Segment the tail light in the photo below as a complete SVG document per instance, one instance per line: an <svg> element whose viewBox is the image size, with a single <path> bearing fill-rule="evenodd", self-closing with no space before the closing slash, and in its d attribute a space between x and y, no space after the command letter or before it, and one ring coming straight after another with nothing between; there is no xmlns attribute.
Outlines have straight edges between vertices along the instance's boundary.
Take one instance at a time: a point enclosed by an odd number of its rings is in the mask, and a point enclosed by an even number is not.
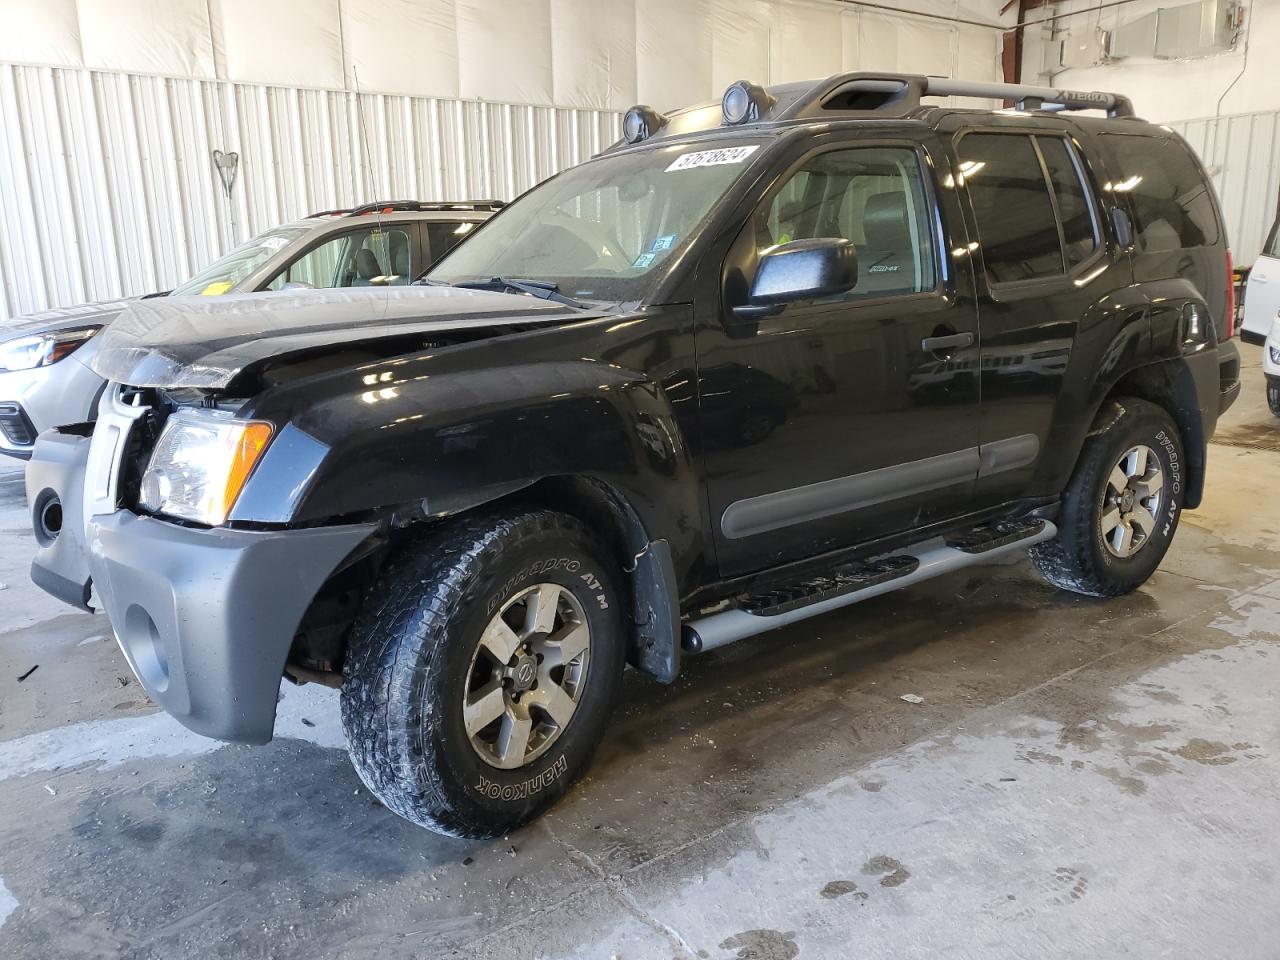
<svg viewBox="0 0 1280 960"><path fill-rule="evenodd" d="M1226 273L1227 281L1226 304L1227 331L1226 339L1233 337L1236 331L1235 300L1235 278L1231 253L1229 248L1226 252Z"/></svg>

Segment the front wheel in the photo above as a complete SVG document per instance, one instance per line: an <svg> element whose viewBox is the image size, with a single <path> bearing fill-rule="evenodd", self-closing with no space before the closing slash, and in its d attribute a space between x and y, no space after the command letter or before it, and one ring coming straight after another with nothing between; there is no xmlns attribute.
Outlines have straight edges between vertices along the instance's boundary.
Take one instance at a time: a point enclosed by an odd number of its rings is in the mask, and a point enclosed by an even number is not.
<svg viewBox="0 0 1280 960"><path fill-rule="evenodd" d="M368 788L393 812L437 832L469 838L495 837L528 821L560 797L589 764L617 694L624 657L621 599L607 554L580 521L561 513L532 511L505 517L469 518L452 523L403 548L389 562L353 627L342 695L342 719L355 769Z"/></svg>
<svg viewBox="0 0 1280 960"><path fill-rule="evenodd" d="M1280 417L1280 380L1267 379L1267 400L1270 410L1274 416Z"/></svg>
<svg viewBox="0 0 1280 960"><path fill-rule="evenodd" d="M1116 596L1132 592L1149 578L1165 555L1177 527L1184 495L1184 457L1177 427L1164 409L1146 401L1126 397L1117 399L1107 426L1087 439L1074 474L1064 495L1057 538L1031 547L1031 556L1040 573L1054 586L1091 596Z"/></svg>

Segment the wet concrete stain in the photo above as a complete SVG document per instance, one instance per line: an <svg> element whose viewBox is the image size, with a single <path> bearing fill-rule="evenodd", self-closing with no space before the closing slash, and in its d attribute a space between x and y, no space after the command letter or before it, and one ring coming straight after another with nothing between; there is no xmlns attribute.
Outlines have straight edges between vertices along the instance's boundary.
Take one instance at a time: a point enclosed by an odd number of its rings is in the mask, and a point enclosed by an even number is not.
<svg viewBox="0 0 1280 960"><path fill-rule="evenodd" d="M1064 759L1059 755L1036 749L1030 749L1019 754L1020 759L1032 762L1040 762L1055 766L1060 766L1064 764Z"/></svg>
<svg viewBox="0 0 1280 960"><path fill-rule="evenodd" d="M1099 774L1132 796L1140 796L1146 792L1147 784L1140 778L1125 773L1117 767L1096 765L1092 768Z"/></svg>
<svg viewBox="0 0 1280 960"><path fill-rule="evenodd" d="M880 885L884 887L896 887L901 885L909 879L911 874L897 859L884 855L878 855L871 858L864 864L863 873L869 876L881 876Z"/></svg>
<svg viewBox="0 0 1280 960"><path fill-rule="evenodd" d="M1232 747L1226 744L1207 740L1200 738L1191 738L1179 748L1167 751L1177 756L1205 765L1224 765L1236 762L1238 757L1231 755Z"/></svg>
<svg viewBox="0 0 1280 960"><path fill-rule="evenodd" d="M737 950L734 960L792 960L799 956L799 946L794 942L795 932L782 932L770 929L753 929L736 934L719 943L722 950Z"/></svg>
<svg viewBox="0 0 1280 960"><path fill-rule="evenodd" d="M1059 867L1054 871L1053 879L1057 889L1057 893L1054 899L1057 904L1064 905L1080 900L1088 890L1088 880L1075 869L1067 867Z"/></svg>
<svg viewBox="0 0 1280 960"><path fill-rule="evenodd" d="M820 892L820 896L825 899L837 899L844 896L853 895L856 900L864 901L869 897L866 892L860 890L855 882L850 880L834 880L827 883Z"/></svg>

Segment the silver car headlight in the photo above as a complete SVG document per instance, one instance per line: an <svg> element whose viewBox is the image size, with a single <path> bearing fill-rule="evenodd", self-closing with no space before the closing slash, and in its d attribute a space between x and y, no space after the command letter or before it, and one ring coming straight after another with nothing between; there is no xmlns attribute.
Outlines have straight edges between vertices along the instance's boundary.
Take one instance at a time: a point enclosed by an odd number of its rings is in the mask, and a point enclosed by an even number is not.
<svg viewBox="0 0 1280 960"><path fill-rule="evenodd" d="M141 482L140 503L146 510L213 526L224 523L243 487L271 439L273 428L269 422L237 420L230 411L184 409L170 415L156 444Z"/></svg>
<svg viewBox="0 0 1280 960"><path fill-rule="evenodd" d="M0 371L16 371L32 369L53 364L72 353L97 333L102 327L95 326L81 329L54 331L16 338L0 345Z"/></svg>

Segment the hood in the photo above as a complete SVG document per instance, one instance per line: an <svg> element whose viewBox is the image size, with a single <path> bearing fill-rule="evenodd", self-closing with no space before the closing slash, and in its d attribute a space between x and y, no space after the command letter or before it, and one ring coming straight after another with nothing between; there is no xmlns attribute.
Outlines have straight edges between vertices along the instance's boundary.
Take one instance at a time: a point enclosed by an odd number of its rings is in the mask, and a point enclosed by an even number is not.
<svg viewBox="0 0 1280 960"><path fill-rule="evenodd" d="M245 368L260 361L317 348L412 334L429 334L499 325L555 324L590 316L579 310L528 296L439 286L413 286L229 295L217 297L172 297L132 302L100 336L99 349L90 366L105 379L136 386L224 388Z"/></svg>
<svg viewBox="0 0 1280 960"><path fill-rule="evenodd" d="M136 297L78 305L71 307L47 310L0 321L0 342L18 337L47 332L107 324L132 304L138 302Z"/></svg>

